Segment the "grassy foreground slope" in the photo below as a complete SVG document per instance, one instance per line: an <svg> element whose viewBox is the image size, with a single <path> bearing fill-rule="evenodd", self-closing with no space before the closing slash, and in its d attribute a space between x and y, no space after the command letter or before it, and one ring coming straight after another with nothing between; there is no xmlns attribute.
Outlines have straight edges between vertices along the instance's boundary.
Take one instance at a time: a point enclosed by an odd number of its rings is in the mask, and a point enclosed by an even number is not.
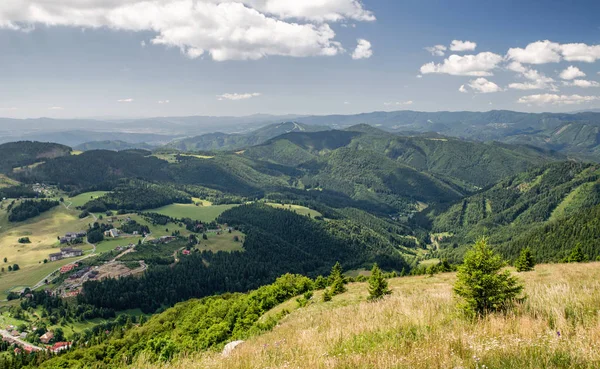
<svg viewBox="0 0 600 369"><path fill-rule="evenodd" d="M218 352L200 353L166 364L151 364L142 358L132 367L154 369L212 368L217 369L281 368L484 368L505 369L512 368L528 369L547 368L600 368L600 352L596 349L600 336L600 263L567 264L537 265L535 271L518 275L524 282L528 299L504 315L497 314L473 323L460 318L452 292L455 274L443 274L432 277L409 277L390 280L393 292L390 297L375 303L366 302L367 284L359 283L348 285L348 292L333 298L331 303L322 303L318 292L307 307L296 310L286 317L271 331L250 339L234 350L231 356L224 358ZM294 309L297 303L291 299L268 314L275 313L283 308Z"/></svg>

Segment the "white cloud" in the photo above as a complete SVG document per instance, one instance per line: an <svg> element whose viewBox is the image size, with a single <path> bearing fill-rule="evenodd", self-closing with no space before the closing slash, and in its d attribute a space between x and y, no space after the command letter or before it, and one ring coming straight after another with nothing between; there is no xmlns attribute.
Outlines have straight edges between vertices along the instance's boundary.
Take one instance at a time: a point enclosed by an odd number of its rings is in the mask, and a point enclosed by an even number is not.
<svg viewBox="0 0 600 369"><path fill-rule="evenodd" d="M425 47L425 49L433 55L436 56L444 56L447 49L447 47L443 45L435 45L431 47Z"/></svg>
<svg viewBox="0 0 600 369"><path fill-rule="evenodd" d="M561 45L562 52L563 56L566 61L576 61L592 63L599 59L600 59L600 45L594 45L590 46L583 43L573 43L569 44L565 44Z"/></svg>
<svg viewBox="0 0 600 369"><path fill-rule="evenodd" d="M464 84L460 86L458 90L459 92L464 93L468 93L468 91L465 86Z"/></svg>
<svg viewBox="0 0 600 369"><path fill-rule="evenodd" d="M508 64L507 69L519 73L524 73L527 71L527 67L523 66L521 63L517 62L512 62Z"/></svg>
<svg viewBox="0 0 600 369"><path fill-rule="evenodd" d="M50 110L64 110L64 108L59 106L53 106L48 109Z"/></svg>
<svg viewBox="0 0 600 369"><path fill-rule="evenodd" d="M511 89L525 90L548 89L555 91L557 90L556 86L552 83L556 82L552 78L548 77L536 70L524 66L518 62L511 62L507 67L508 69L519 73L522 78L529 80L529 82L519 83L512 83L507 86Z"/></svg>
<svg viewBox="0 0 600 369"><path fill-rule="evenodd" d="M409 101L395 102L384 102L384 105L387 106L403 106L412 105L414 102L411 100L407 100Z"/></svg>
<svg viewBox="0 0 600 369"><path fill-rule="evenodd" d="M352 55L352 59L356 59L354 60L361 59L370 58L373 54L373 52L371 48L371 44L368 40L362 39L358 39L357 42L357 46Z"/></svg>
<svg viewBox="0 0 600 369"><path fill-rule="evenodd" d="M562 59L560 53L561 49L560 44L546 40L544 41L539 41L528 44L525 48L510 48L507 53L507 58L520 63L531 64L541 64L553 62L558 62Z"/></svg>
<svg viewBox="0 0 600 369"><path fill-rule="evenodd" d="M503 90L495 83L490 81L485 78L480 78L473 80L469 81L468 86L476 92L479 93L488 93L499 92ZM464 84L458 90L465 93Z"/></svg>
<svg viewBox="0 0 600 369"><path fill-rule="evenodd" d="M25 29L31 25L41 24L52 27L59 26L83 28L108 28L118 30L155 32L156 36L150 41L154 44L177 47L190 58L197 58L207 54L216 61L258 59L268 56L285 56L298 57L335 55L343 51L342 45L335 40L335 33L328 23L347 20L364 21L374 21L376 17L357 0L307 0L299 1L267 0L52 0L19 0L15 1L0 1L0 28Z"/></svg>
<svg viewBox="0 0 600 369"><path fill-rule="evenodd" d="M117 102L122 103L130 103L134 101L132 98L128 98L124 99L121 99L117 100Z"/></svg>
<svg viewBox="0 0 600 369"><path fill-rule="evenodd" d="M156 102L159 104L169 104L170 102L170 100L160 100Z"/></svg>
<svg viewBox="0 0 600 369"><path fill-rule="evenodd" d="M491 70L496 69L503 59L500 55L489 52L483 52L475 55L466 55L462 56L458 55L451 55L440 64L435 64L433 61L420 67L421 74L439 73L463 76L488 76L492 75Z"/></svg>
<svg viewBox="0 0 600 369"><path fill-rule="evenodd" d="M477 45L476 43L471 41L466 41L454 40L451 42L450 49L452 51L472 51L476 49Z"/></svg>
<svg viewBox="0 0 600 369"><path fill-rule="evenodd" d="M541 64L559 62L563 59L567 61L576 61L592 63L600 59L600 45L589 45L582 43L561 44L547 40L542 41L537 41L529 44L524 48L513 48L509 49L506 57L511 60L527 64Z"/></svg>
<svg viewBox="0 0 600 369"><path fill-rule="evenodd" d="M349 105L351 103L347 101L346 101L342 103L345 105Z"/></svg>
<svg viewBox="0 0 600 369"><path fill-rule="evenodd" d="M423 76L420 74L416 76L416 78L421 79Z"/></svg>
<svg viewBox="0 0 600 369"><path fill-rule="evenodd" d="M221 101L226 100L235 100L233 101L249 99L255 97L261 96L261 93L244 93L240 94L236 93L226 93L221 95L217 95L217 99Z"/></svg>
<svg viewBox="0 0 600 369"><path fill-rule="evenodd" d="M544 94L534 95L524 96L519 99L517 103L528 104L532 104L543 105L547 104L560 105L572 105L585 103L600 100L600 96L592 96L570 95Z"/></svg>
<svg viewBox="0 0 600 369"><path fill-rule="evenodd" d="M140 43L141 47L144 47L142 48L146 47L147 44L146 43L143 39Z"/></svg>
<svg viewBox="0 0 600 369"><path fill-rule="evenodd" d="M578 68L573 66L570 66L564 70L560 73L560 78L567 80L571 80L580 77L584 77L587 75Z"/></svg>
<svg viewBox="0 0 600 369"><path fill-rule="evenodd" d="M577 79L570 82L566 81L562 83L566 86L569 86L585 88L594 87L600 87L600 83L594 81Z"/></svg>

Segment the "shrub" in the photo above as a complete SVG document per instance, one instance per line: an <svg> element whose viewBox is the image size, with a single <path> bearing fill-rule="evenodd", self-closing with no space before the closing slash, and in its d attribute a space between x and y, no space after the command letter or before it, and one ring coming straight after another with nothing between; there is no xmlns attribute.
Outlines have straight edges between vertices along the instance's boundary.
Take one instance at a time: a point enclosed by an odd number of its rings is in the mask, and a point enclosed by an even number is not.
<svg viewBox="0 0 600 369"><path fill-rule="evenodd" d="M388 288L388 284L377 264L374 265L371 271L371 275L369 279L369 289L368 287L369 295L368 300L372 301L380 299L389 294L391 294L391 290Z"/></svg>
<svg viewBox="0 0 600 369"><path fill-rule="evenodd" d="M461 307L468 316L481 316L491 312L504 310L509 307L522 291L523 287L517 279L507 270L501 271L505 264L501 257L488 247L486 238L481 238L465 255L463 264L458 269L457 280L454 286L454 292L463 299Z"/></svg>
<svg viewBox="0 0 600 369"><path fill-rule="evenodd" d="M524 272L533 270L535 265L535 260L534 262L533 256L530 249L528 248L524 248L526 249L522 249L519 257L515 262L515 266L518 272Z"/></svg>

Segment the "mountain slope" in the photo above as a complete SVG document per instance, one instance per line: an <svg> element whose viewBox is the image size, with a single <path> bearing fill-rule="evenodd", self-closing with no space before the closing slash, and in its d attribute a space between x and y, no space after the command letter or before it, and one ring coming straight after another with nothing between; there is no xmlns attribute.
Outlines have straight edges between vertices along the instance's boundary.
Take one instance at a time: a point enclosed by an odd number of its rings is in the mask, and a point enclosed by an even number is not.
<svg viewBox="0 0 600 369"><path fill-rule="evenodd" d="M245 134L211 133L175 141L166 145L167 148L172 148L183 151L199 151L222 150L236 150L252 146L261 144L270 139L290 132L312 132L316 131L327 130L327 127L310 125L294 122L284 122L266 126Z"/></svg>
<svg viewBox="0 0 600 369"><path fill-rule="evenodd" d="M63 145L53 143L41 142L23 141L3 144L0 145L0 172L10 172L13 168L26 166L46 160L70 155L72 149Z"/></svg>
<svg viewBox="0 0 600 369"><path fill-rule="evenodd" d="M142 142L138 143L133 143L127 142L120 140L106 140L104 141L92 141L81 144L74 147L75 150L83 151L98 150L112 150L116 151L132 149L139 149L150 150L154 148L155 146Z"/></svg>

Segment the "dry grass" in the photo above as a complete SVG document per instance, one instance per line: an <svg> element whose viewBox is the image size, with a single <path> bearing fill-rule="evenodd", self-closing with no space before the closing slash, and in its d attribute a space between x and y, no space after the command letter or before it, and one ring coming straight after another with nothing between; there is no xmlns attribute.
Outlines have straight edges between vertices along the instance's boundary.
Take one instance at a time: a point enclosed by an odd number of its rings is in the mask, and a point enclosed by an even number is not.
<svg viewBox="0 0 600 369"><path fill-rule="evenodd" d="M391 281L393 295L377 303L366 302L367 284L351 284L347 293L335 297L331 303L322 303L319 294L315 294L315 302L304 308L295 310L272 331L249 340L237 348L229 358L223 358L217 353L199 353L162 366L139 361L135 368L167 368L171 369L206 368L218 369L281 368L410 368L414 369L445 368L518 368L522 369L553 368L600 368L600 263L571 265L540 265L532 272L519 275L525 282L528 300L506 314L496 314L475 322L467 321L460 316L451 290L455 274L447 274L430 277L399 278ZM285 304L288 309L295 309L295 303L290 301Z"/></svg>

